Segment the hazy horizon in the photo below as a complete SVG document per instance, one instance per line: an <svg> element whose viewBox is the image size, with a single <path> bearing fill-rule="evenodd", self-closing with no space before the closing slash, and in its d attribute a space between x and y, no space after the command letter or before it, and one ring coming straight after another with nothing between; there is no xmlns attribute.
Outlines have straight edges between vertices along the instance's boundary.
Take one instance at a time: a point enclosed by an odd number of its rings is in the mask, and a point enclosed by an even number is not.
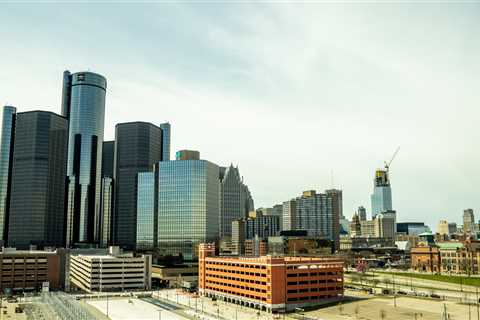
<svg viewBox="0 0 480 320"><path fill-rule="evenodd" d="M172 126L172 154L179 149L199 149L202 158L224 166L237 164L252 193L256 207L272 206L300 195L303 190L324 191L333 186L343 190L344 214L349 220L358 206L364 205L370 217L374 172L390 159L397 146L402 146L391 167L393 207L397 212L397 221L425 221L434 231L440 218L461 224L463 209L473 207L476 220L480 220L480 206L477 187L480 181L478 141L480 53L480 3L365 3L353 1L338 3L269 3L237 2L226 5L202 2L151 4L40 3L0 4L2 58L0 62L0 102L16 106L19 112L40 109L60 113L62 74L65 69L75 72L89 70L107 77L105 140L113 140L115 124L128 121L170 122Z"/></svg>

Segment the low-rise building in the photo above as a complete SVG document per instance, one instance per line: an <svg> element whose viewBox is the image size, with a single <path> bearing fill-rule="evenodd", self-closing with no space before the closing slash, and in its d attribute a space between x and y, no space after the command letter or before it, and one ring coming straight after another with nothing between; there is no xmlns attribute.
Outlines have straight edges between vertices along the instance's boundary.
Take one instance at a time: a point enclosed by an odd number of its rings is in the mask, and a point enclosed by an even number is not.
<svg viewBox="0 0 480 320"><path fill-rule="evenodd" d="M0 292L9 292L11 293L29 291L38 291L47 286L51 290L63 289L63 284L61 270L61 259L59 254L55 251L25 250L17 250L14 248L2 248L0 255Z"/></svg>
<svg viewBox="0 0 480 320"><path fill-rule="evenodd" d="M410 252L411 262L411 267L414 271L427 272L432 272L436 273L441 271L441 262L439 247L432 245L429 246L420 246L412 248Z"/></svg>
<svg viewBox="0 0 480 320"><path fill-rule="evenodd" d="M111 247L108 255L70 255L69 272L70 281L72 286L89 293L95 292L133 290L149 290L151 287L151 266L152 264L150 255L142 255L136 256L132 253L121 253L118 247Z"/></svg>
<svg viewBox="0 0 480 320"><path fill-rule="evenodd" d="M272 312L283 312L297 308L317 305L339 300L343 295L343 260L335 257L287 257L265 256L252 258L244 257L223 257L215 256L215 244L201 244L199 250L199 291L201 295L215 297L230 302Z"/></svg>

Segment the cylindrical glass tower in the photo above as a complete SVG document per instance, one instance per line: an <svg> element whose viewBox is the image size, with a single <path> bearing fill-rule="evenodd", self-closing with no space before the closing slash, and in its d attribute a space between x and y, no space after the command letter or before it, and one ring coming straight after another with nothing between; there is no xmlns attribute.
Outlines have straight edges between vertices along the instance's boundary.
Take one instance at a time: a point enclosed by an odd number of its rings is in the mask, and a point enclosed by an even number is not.
<svg viewBox="0 0 480 320"><path fill-rule="evenodd" d="M99 229L101 171L104 125L106 82L106 78L96 73L86 72L79 72L71 75L69 79L71 84L70 90L66 90L70 95L69 103L62 111L69 119L69 141L67 171L69 180L68 193L68 200L67 245L79 242L93 243L98 241Z"/></svg>

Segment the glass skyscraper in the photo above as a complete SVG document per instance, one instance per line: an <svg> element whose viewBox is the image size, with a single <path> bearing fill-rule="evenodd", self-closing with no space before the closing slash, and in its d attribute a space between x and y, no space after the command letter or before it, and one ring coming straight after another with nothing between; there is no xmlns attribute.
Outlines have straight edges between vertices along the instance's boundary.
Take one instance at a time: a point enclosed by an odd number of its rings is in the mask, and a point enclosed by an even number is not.
<svg viewBox="0 0 480 320"><path fill-rule="evenodd" d="M0 242L7 240L8 217L11 174L11 162L15 121L16 108L12 106L4 106L3 110L2 127L2 133L0 147Z"/></svg>
<svg viewBox="0 0 480 320"><path fill-rule="evenodd" d="M169 161L170 159L170 154L171 130L171 126L168 122L166 123L159 124L162 131L162 161Z"/></svg>
<svg viewBox="0 0 480 320"><path fill-rule="evenodd" d="M91 243L98 242L100 230L100 205L101 183L102 148L103 143L106 85L106 79L101 75L90 72L82 72L70 74L67 70L64 75L62 98L62 113L69 121L69 139L67 168L68 184L67 233L67 246L80 242Z"/></svg>
<svg viewBox="0 0 480 320"><path fill-rule="evenodd" d="M220 168L220 205L219 226L220 238L231 236L232 228L232 221L247 217L249 211L254 211L253 200L247 186L245 185L237 167L231 165L227 168L223 167Z"/></svg>
<svg viewBox="0 0 480 320"><path fill-rule="evenodd" d="M156 172L143 172L138 174L137 205L137 220L136 243L136 248L142 250L151 250L157 246L157 232L158 224L157 201L158 191L156 187Z"/></svg>
<svg viewBox="0 0 480 320"><path fill-rule="evenodd" d="M164 255L181 253L186 260L195 259L199 243L215 241L218 237L219 195L219 166L205 160L178 160L162 162L158 164L159 175L158 180L158 242L159 252Z"/></svg>
<svg viewBox="0 0 480 320"><path fill-rule="evenodd" d="M156 163L162 160L161 148L162 142L162 131L159 127L147 122L131 122L125 123L117 124L116 128L115 151L115 169L114 173L115 195L115 203L114 207L115 213L113 221L114 233L114 243L125 248L134 249L136 244L137 220L137 174L141 172L153 171Z"/></svg>
<svg viewBox="0 0 480 320"><path fill-rule="evenodd" d="M111 223L113 215L113 206L114 184L113 180L114 164L114 141L104 141L102 151L101 195L100 210L100 237L99 242L102 247L105 247L112 244L111 231L112 228Z"/></svg>
<svg viewBox="0 0 480 320"><path fill-rule="evenodd" d="M392 198L390 182L387 171L379 169L375 172L374 186L374 190L371 196L372 218L381 213L392 210Z"/></svg>
<svg viewBox="0 0 480 320"><path fill-rule="evenodd" d="M66 163L68 134L68 121L63 117L53 113L44 111L32 111L17 114L16 118L14 142L13 148L12 175L8 239L9 246L26 249L31 244L43 246L55 246L60 247L64 246L64 224Z"/></svg>

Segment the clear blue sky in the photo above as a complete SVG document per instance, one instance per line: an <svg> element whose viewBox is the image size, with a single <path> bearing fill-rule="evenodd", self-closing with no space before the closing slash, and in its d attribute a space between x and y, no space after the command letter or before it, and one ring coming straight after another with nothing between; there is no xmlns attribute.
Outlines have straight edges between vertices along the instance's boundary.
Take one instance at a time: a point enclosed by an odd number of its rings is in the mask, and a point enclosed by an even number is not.
<svg viewBox="0 0 480 320"><path fill-rule="evenodd" d="M399 144L401 149L391 168L394 207L400 221L424 220L434 228L440 218L461 222L463 208L472 207L480 219L480 129L480 4L454 4L402 3L380 4L350 1L341 4L315 3L258 3L247 1L222 5L218 2L150 3L31 3L0 5L0 102L15 105L22 111L40 108L60 112L61 72L89 70L103 74L108 78L106 129L106 139L113 139L115 123L136 120L172 123L173 149L190 148L199 150L204 158L222 165L237 164L252 192L257 206L269 206L289 199L308 189L324 190L331 187L331 169L334 173L334 186L344 189L344 214L350 218L358 205L364 205L369 213L374 171L388 159Z"/></svg>

